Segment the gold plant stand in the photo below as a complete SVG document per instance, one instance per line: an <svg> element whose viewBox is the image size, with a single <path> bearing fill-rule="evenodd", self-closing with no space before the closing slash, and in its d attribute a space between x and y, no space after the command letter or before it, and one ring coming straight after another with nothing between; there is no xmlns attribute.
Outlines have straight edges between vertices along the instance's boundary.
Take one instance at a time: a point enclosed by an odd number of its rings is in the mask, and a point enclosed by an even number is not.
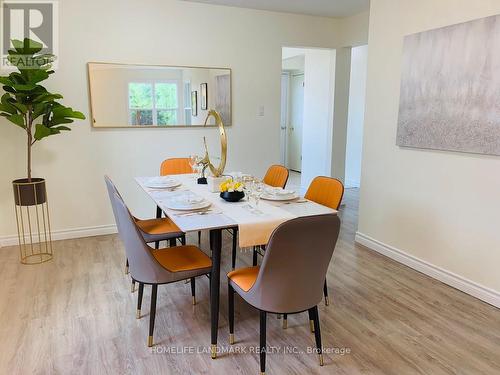
<svg viewBox="0 0 500 375"><path fill-rule="evenodd" d="M38 264L46 262L52 259L53 253L48 203L45 183L44 179L33 178L30 182L26 179L22 179L13 181L16 217L20 258L22 264Z"/></svg>

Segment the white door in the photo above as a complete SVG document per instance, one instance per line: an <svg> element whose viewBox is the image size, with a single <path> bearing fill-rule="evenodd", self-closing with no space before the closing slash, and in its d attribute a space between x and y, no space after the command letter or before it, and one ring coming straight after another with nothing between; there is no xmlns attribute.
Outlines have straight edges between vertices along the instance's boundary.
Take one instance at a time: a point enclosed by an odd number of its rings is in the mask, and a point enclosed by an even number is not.
<svg viewBox="0 0 500 375"><path fill-rule="evenodd" d="M282 166L287 164L287 138L288 116L289 88L289 81L290 75L287 73L282 73L281 80L281 109L280 132L280 139L281 161Z"/></svg>
<svg viewBox="0 0 500 375"><path fill-rule="evenodd" d="M288 156L288 162L287 164L288 168L297 171L301 172L302 156L302 132L303 116L304 94L304 77L303 73L298 75L292 75L290 79L290 107L289 111L290 115L288 134L288 146L287 150Z"/></svg>

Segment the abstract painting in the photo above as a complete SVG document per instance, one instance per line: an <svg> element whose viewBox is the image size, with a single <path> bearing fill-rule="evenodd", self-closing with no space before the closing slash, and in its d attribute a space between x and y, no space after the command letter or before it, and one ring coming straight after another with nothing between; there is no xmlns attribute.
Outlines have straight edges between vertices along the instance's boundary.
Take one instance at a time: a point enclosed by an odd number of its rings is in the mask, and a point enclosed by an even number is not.
<svg viewBox="0 0 500 375"><path fill-rule="evenodd" d="M500 15L497 15L410 35L404 38L399 112L397 136L397 145L409 147L455 151L495 155L500 155Z"/></svg>

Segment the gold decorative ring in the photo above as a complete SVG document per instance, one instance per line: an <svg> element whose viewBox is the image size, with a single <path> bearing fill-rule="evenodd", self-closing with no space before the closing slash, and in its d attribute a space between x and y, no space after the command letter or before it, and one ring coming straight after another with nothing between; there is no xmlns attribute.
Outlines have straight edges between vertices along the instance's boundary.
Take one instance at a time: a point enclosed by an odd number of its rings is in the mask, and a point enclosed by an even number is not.
<svg viewBox="0 0 500 375"><path fill-rule="evenodd" d="M206 138L204 136L205 156L202 162L204 162L209 166L210 170L215 177L219 177L223 174L226 162L227 154L227 138L222 119L219 113L215 110L210 110L205 120L204 126L207 126L208 119L213 116L218 127L220 135L221 147L221 160L219 166L216 168L211 162L209 158L208 150L206 142Z"/></svg>

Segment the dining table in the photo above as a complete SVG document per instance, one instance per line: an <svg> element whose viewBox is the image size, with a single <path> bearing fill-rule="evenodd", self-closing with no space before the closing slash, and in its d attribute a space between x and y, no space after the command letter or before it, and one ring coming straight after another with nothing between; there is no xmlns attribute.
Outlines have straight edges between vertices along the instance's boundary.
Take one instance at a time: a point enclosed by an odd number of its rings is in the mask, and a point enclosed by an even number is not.
<svg viewBox="0 0 500 375"><path fill-rule="evenodd" d="M237 202L227 202L221 198L219 192L212 192L207 185L197 184L197 174L184 174L160 177L156 176L142 177L136 177L135 181L163 212L169 218L185 233L204 231L209 231L209 241L212 257L212 268L210 278L211 351L211 357L216 359L219 314L220 278L222 235L223 230L237 230L240 248L266 245L273 231L283 222L299 217L327 214L337 214L337 211L309 200L297 197L289 200L260 200L250 203L247 197ZM188 210L172 209L172 202L187 196L195 197L194 202L202 201L206 203L203 208ZM166 188L158 187L148 182L161 178L169 178L175 182L172 187Z"/></svg>

